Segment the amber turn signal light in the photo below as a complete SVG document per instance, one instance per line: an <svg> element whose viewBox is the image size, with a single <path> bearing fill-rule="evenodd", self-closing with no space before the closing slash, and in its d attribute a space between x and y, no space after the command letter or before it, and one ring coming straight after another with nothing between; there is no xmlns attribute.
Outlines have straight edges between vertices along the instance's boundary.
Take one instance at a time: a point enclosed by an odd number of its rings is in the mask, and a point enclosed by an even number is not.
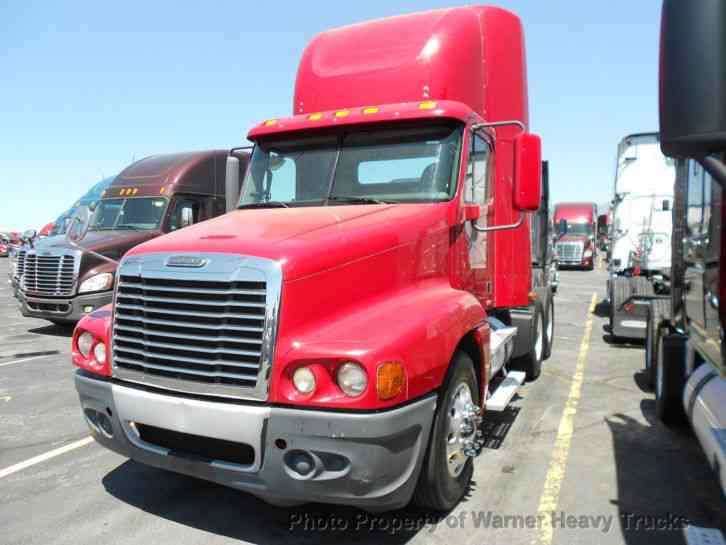
<svg viewBox="0 0 726 545"><path fill-rule="evenodd" d="M377 371L377 391L379 400L387 400L392 399L399 395L403 390L405 383L405 373L402 364L398 362L386 362L379 365Z"/></svg>

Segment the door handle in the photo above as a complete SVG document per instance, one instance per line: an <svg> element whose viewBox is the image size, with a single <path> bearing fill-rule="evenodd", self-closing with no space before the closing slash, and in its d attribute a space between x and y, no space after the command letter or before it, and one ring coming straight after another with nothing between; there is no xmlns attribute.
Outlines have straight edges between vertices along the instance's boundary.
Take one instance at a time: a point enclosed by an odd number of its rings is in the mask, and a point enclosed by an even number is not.
<svg viewBox="0 0 726 545"><path fill-rule="evenodd" d="M719 303L720 303L718 295L717 295L710 291L706 291L706 298L710 306L714 309L718 310L719 308Z"/></svg>

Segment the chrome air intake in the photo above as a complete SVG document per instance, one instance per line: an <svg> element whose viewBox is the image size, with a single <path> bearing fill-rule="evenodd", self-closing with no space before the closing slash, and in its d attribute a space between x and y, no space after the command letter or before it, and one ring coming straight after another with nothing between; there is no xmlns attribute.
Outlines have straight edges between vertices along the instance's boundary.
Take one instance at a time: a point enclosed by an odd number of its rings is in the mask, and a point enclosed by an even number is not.
<svg viewBox="0 0 726 545"><path fill-rule="evenodd" d="M115 297L112 358L113 374L119 379L186 393L258 400L267 399L270 368L273 356L281 287L281 272L278 264L273 261L230 254L189 254L151 254L125 259L120 265Z"/></svg>

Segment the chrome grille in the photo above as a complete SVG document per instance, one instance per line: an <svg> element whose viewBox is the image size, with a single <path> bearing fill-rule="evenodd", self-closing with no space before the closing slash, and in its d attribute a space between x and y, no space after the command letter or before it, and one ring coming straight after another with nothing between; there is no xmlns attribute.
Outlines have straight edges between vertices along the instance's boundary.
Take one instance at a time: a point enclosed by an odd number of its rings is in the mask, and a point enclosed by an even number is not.
<svg viewBox="0 0 726 545"><path fill-rule="evenodd" d="M48 296L66 296L73 295L75 284L75 257L71 255L40 255L31 250L22 257L19 253L19 274L23 275L22 290L26 292Z"/></svg>
<svg viewBox="0 0 726 545"><path fill-rule="evenodd" d="M576 242L562 242L557 244L557 250L558 258L562 261L580 261L583 253L583 244Z"/></svg>
<svg viewBox="0 0 726 545"><path fill-rule="evenodd" d="M271 356L279 288L269 291L266 277L242 278L237 275L196 275L190 272L181 273L169 267L169 273L161 274L156 270L147 275L144 265L137 267L125 265L121 267L115 298L113 344L113 358L114 374L120 378L180 391L231 397L264 398L267 393L267 370ZM229 256L221 259L228 261L239 256ZM158 255L151 260L158 261Z"/></svg>
<svg viewBox="0 0 726 545"><path fill-rule="evenodd" d="M14 258L16 267L15 268L14 276L17 280L22 275L24 270L25 258L27 250L23 249L19 249L15 254Z"/></svg>

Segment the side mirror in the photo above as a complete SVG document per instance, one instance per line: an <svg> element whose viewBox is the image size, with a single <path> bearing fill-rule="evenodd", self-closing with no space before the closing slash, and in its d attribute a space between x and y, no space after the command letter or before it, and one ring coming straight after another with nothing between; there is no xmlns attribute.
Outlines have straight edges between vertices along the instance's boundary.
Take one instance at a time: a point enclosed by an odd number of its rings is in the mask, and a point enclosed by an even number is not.
<svg viewBox="0 0 726 545"><path fill-rule="evenodd" d="M183 207L180 212L180 223L179 227L181 228L186 227L193 224L194 222L193 209L190 207Z"/></svg>
<svg viewBox="0 0 726 545"><path fill-rule="evenodd" d="M661 147L664 154L673 157L697 156L723 150L726 146L726 49L723 38L726 33L726 2L716 0L700 1L665 0L662 9L660 55L660 121Z"/></svg>
<svg viewBox="0 0 726 545"><path fill-rule="evenodd" d="M597 230L598 236L606 236L608 228L607 218L607 214L600 214L597 219Z"/></svg>
<svg viewBox="0 0 726 545"><path fill-rule="evenodd" d="M535 211L539 209L541 202L542 181L541 140L538 136L527 133L521 133L514 139L515 166L513 196L513 205L515 209L522 211Z"/></svg>
<svg viewBox="0 0 726 545"><path fill-rule="evenodd" d="M21 239L26 242L29 242L33 240L37 237L37 231L33 229L29 229L29 230L24 231L21 236Z"/></svg>
<svg viewBox="0 0 726 545"><path fill-rule="evenodd" d="M67 241L74 246L84 239L88 231L90 224L90 212L87 206L79 206L69 220L66 230L65 236Z"/></svg>
<svg viewBox="0 0 726 545"><path fill-rule="evenodd" d="M665 211L670 211L670 201L667 199L666 199L662 201L662 210Z"/></svg>

